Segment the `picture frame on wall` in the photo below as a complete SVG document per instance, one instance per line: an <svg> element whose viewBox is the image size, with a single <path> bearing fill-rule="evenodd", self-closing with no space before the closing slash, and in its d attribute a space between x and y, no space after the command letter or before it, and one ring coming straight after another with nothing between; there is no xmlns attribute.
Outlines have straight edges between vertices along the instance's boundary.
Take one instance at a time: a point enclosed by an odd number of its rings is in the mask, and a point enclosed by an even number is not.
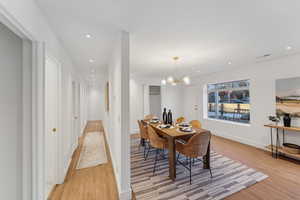
<svg viewBox="0 0 300 200"><path fill-rule="evenodd" d="M109 112L110 108L109 95L109 82L107 82L105 88L105 106L106 112Z"/></svg>

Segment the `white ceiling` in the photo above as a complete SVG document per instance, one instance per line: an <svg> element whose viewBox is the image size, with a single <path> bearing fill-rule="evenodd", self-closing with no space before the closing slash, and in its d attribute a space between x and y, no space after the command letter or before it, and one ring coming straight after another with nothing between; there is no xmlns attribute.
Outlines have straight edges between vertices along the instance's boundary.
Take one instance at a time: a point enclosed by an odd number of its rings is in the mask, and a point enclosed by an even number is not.
<svg viewBox="0 0 300 200"><path fill-rule="evenodd" d="M256 57L271 53L273 55L267 59L272 59L289 54L297 53L300 49L300 28L299 24L300 14L300 0L253 0L249 1L233 0L147 0L88 0L84 1L64 0L36 0L48 18L51 25L62 41L80 70L88 74L92 66L100 73L107 65L117 31L126 30L130 32L131 60L131 71L134 76L160 77L175 71L174 65L171 58L176 55L180 57L178 73L202 74L210 73L259 61ZM85 39L86 33L92 34L92 39ZM291 50L287 51L285 46L292 46ZM89 63L90 58L95 59L95 63ZM227 62L232 62L231 66Z"/></svg>

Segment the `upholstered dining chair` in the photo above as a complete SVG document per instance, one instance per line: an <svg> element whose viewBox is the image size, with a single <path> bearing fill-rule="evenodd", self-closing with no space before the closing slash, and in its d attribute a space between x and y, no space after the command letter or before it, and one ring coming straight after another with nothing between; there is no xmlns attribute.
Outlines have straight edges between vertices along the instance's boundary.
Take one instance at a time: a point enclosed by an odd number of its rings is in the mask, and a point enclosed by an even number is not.
<svg viewBox="0 0 300 200"><path fill-rule="evenodd" d="M208 146L210 143L211 138L211 134L210 132L207 132L203 133L198 133L194 135L189 139L187 143L183 143L181 140L177 141L176 142L176 151L179 153L177 157L177 162L178 162L184 166L185 168L189 170L190 176L190 185L192 182L192 172L191 174L192 166L192 162L196 159L204 156L207 154ZM187 157L187 164L185 164L179 160L180 153ZM210 167L209 169L210 173L210 174L212 178L212 173Z"/></svg>
<svg viewBox="0 0 300 200"><path fill-rule="evenodd" d="M151 147L156 149L155 161L154 163L153 174L155 173L157 161L159 161L158 158L158 156L162 156L160 157L164 158L164 150L168 148L168 143L167 139L165 139L161 137L156 133L155 129L151 126L149 126L148 129L148 134L150 142ZM148 151L146 157L148 156L149 150Z"/></svg>
<svg viewBox="0 0 300 200"><path fill-rule="evenodd" d="M198 120L194 120L190 121L191 126L194 128L202 128L202 125L200 121Z"/></svg>
<svg viewBox="0 0 300 200"><path fill-rule="evenodd" d="M145 156L147 145L149 146L149 140L148 131L148 127L143 124L142 121L138 120L138 123L140 131L140 136L143 141L144 139L144 158L146 158Z"/></svg>
<svg viewBox="0 0 300 200"><path fill-rule="evenodd" d="M181 123L185 121L185 117L182 116L182 117L177 118L176 121L177 125L179 123Z"/></svg>

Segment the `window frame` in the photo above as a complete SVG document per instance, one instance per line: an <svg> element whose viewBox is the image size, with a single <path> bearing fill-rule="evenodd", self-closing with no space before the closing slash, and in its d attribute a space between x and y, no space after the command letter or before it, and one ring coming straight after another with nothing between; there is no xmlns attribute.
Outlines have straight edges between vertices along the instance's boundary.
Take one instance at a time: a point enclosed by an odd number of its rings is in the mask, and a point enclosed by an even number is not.
<svg viewBox="0 0 300 200"><path fill-rule="evenodd" d="M205 105L205 109L204 118L209 120L213 120L232 124L245 125L247 126L251 124L251 105L250 88L251 82L250 84L250 79L244 79L240 80L236 80L223 82L213 83L209 83L205 85L204 96L205 94ZM221 104L219 98L219 92L225 91L228 92L228 96L229 96L228 100L229 105L231 103L231 99L230 97L232 92L237 91L244 91L242 90L247 90L249 94L249 120L245 122L242 122L238 120L234 120L226 119L219 118L219 105ZM214 107L215 113L215 117L213 117L209 116L209 97L211 92L215 92L215 109ZM234 83L237 82L244 82L242 81L247 82L247 86L238 87L234 87ZM230 87L222 88L218 87L218 85L223 85L231 85ZM211 85L214 85L213 89L209 89Z"/></svg>

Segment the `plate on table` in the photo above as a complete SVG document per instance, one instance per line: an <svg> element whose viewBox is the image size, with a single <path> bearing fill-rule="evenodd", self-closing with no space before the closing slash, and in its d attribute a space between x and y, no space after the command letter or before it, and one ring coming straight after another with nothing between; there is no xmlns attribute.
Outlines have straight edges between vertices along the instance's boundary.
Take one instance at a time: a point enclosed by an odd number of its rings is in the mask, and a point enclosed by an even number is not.
<svg viewBox="0 0 300 200"><path fill-rule="evenodd" d="M149 123L156 124L160 122L159 119L153 119L149 121L151 122Z"/></svg>
<svg viewBox="0 0 300 200"><path fill-rule="evenodd" d="M162 124L158 126L158 128L163 129L169 128L167 129L171 128L175 128L171 125L166 124Z"/></svg>
<svg viewBox="0 0 300 200"><path fill-rule="evenodd" d="M181 122L183 123L179 123L178 126L181 127L191 127L191 125L190 124L186 122Z"/></svg>
<svg viewBox="0 0 300 200"><path fill-rule="evenodd" d="M190 127L180 127L178 130L182 132L189 133L195 133L196 131Z"/></svg>

